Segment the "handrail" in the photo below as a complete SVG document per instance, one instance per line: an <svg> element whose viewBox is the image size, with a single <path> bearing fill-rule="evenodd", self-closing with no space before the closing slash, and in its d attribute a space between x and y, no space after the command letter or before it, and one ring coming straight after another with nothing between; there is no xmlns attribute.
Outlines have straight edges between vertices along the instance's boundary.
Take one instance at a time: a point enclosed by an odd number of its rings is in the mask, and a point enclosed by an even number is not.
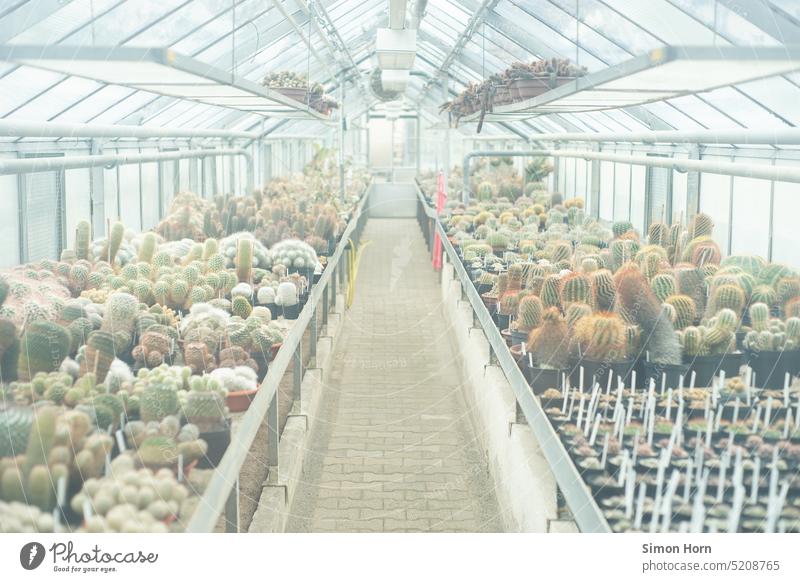
<svg viewBox="0 0 800 582"><path fill-rule="evenodd" d="M321 299L329 300L328 285L333 281L334 271L339 270L342 258L351 238L363 225L362 217L366 216L364 209L372 188L370 184L355 208L351 219L318 282L312 286L308 300L286 337L274 360L270 362L267 373L252 403L241 419L238 429L232 436L231 441L223 457L215 470L198 506L185 531L193 533L213 532L226 505L233 496L238 494L238 477L257 433L270 408L277 414L277 397L279 384L290 364L297 358L306 329L312 324L312 335L316 332L317 306ZM276 422L270 428L270 437L279 436ZM238 531L238 504L232 504L237 514L233 516ZM269 448L277 450L277 442L271 442ZM323 315L328 313L324 304ZM311 350L315 349L312 338ZM297 371L297 362L293 362Z"/></svg>
<svg viewBox="0 0 800 582"><path fill-rule="evenodd" d="M442 242L443 251L453 266L455 274L476 318L480 323L491 350L496 355L497 363L503 371L514 393L517 405L531 429L548 463L580 530L584 532L609 533L611 529L605 517L551 424L510 352L505 341L467 273L434 210L428 205L422 192L417 185L417 197L428 218L432 219Z"/></svg>

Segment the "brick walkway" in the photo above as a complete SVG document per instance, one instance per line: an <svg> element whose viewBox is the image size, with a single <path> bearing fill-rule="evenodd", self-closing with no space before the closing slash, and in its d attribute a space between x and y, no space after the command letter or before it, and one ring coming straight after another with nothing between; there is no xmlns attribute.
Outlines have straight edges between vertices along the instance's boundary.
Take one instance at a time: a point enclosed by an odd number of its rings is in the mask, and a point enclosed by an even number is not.
<svg viewBox="0 0 800 582"><path fill-rule="evenodd" d="M423 238L414 219L371 219L362 240L371 241L363 252L354 304L346 316L329 381L325 388L319 418L308 420L315 425L302 483L295 497L286 531L361 531L365 532L446 531L482 532L502 530L502 522L485 458L477 442L459 386L460 374L441 311L438 278L431 268Z"/></svg>

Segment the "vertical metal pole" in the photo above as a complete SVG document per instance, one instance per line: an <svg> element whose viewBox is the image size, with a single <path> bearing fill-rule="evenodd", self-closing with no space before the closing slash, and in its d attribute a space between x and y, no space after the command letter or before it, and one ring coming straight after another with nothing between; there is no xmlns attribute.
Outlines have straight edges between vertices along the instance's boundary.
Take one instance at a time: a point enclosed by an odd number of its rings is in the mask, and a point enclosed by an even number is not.
<svg viewBox="0 0 800 582"><path fill-rule="evenodd" d="M339 75L340 103L340 120L339 127L340 131L339 142L339 180L340 202L343 202L345 197L345 170L344 166L345 158L345 154L344 150L345 140L344 136L345 132L345 75L343 70Z"/></svg>
<svg viewBox="0 0 800 582"><path fill-rule="evenodd" d="M601 167L601 162L598 160L592 160L590 163L590 215L596 218L599 218L600 208L600 189ZM595 151L600 151L600 144L595 144L592 149Z"/></svg>
<svg viewBox="0 0 800 582"><path fill-rule="evenodd" d="M277 390L273 396L269 406L267 414L268 434L267 466L277 468L279 464L279 438L278 415L278 395Z"/></svg>
<svg viewBox="0 0 800 582"><path fill-rule="evenodd" d="M686 218L687 221L699 211L700 178L700 172L696 171L689 171L687 174L687 183ZM699 146L692 144L688 156L689 160L701 160Z"/></svg>
<svg viewBox="0 0 800 582"><path fill-rule="evenodd" d="M328 322L329 302L329 292L328 287L333 284L333 276L328 285L324 288L323 293L323 298L322 302L323 306L322 319L322 325L326 326Z"/></svg>
<svg viewBox="0 0 800 582"><path fill-rule="evenodd" d="M445 130L444 148L442 162L442 171L444 179L445 191L447 191L449 181L450 153L450 149L451 145L450 140L450 130L449 123ZM441 86L443 101L444 102L448 101L448 77L447 73L443 73L441 79ZM468 191L461 194L467 198L469 195ZM466 180L468 183L468 175Z"/></svg>
<svg viewBox="0 0 800 582"><path fill-rule="evenodd" d="M421 163L421 143L422 139L421 135L422 131L421 126L421 111L418 107L415 127L416 137L415 167L416 169L416 175L420 175Z"/></svg>
<svg viewBox="0 0 800 582"><path fill-rule="evenodd" d="M224 510L225 520L225 533L239 533L240 522L239 521L239 480L237 475L235 483L226 501Z"/></svg>
<svg viewBox="0 0 800 582"><path fill-rule="evenodd" d="M299 403L301 402L302 392L301 388L303 375L302 352L302 339L298 344L293 357L293 398L294 402Z"/></svg>
<svg viewBox="0 0 800 582"><path fill-rule="evenodd" d="M104 182L104 169L101 167L92 167L90 170L90 204L92 231L92 236L97 239L105 234ZM102 153L102 148L100 143L96 140L91 140L91 155L98 155Z"/></svg>
<svg viewBox="0 0 800 582"><path fill-rule="evenodd" d="M317 310L315 305L312 314L310 324L310 357L312 358L313 364L316 368L316 361L317 343L318 331Z"/></svg>

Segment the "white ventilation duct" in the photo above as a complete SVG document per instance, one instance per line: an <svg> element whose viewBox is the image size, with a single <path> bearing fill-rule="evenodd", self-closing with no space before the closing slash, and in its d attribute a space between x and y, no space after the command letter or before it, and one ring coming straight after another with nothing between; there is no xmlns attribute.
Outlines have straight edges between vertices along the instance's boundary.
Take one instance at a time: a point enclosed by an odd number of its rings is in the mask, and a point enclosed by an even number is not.
<svg viewBox="0 0 800 582"><path fill-rule="evenodd" d="M407 0L389 0L389 27L396 30L405 28L405 20L407 4Z"/></svg>
<svg viewBox="0 0 800 582"><path fill-rule="evenodd" d="M410 29L397 30L385 28L377 28L376 52L380 69L388 70L410 69L414 66L417 38L416 30Z"/></svg>
<svg viewBox="0 0 800 582"><path fill-rule="evenodd" d="M381 71L381 83L384 90L398 92L404 92L408 83L410 75L410 71L406 70L389 69Z"/></svg>

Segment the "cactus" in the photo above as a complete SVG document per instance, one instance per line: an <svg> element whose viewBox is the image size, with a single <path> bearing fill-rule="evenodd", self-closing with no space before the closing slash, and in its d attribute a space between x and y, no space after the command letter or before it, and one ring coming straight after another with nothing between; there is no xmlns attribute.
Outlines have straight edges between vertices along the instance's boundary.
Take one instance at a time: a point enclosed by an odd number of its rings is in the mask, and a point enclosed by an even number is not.
<svg viewBox="0 0 800 582"><path fill-rule="evenodd" d="M690 223L688 230L690 238L693 239L704 236L710 236L713 232L713 228L714 226L713 221L709 215L700 212L693 217Z"/></svg>
<svg viewBox="0 0 800 582"><path fill-rule="evenodd" d="M580 347L582 356L592 360L605 362L618 361L625 358L627 354L627 338L625 325L621 318L616 314L608 312L599 312L581 319L577 324L575 330L575 338Z"/></svg>
<svg viewBox="0 0 800 582"><path fill-rule="evenodd" d="M508 316L515 314L519 304L519 293L516 291L508 291L500 297L498 311L501 315Z"/></svg>
<svg viewBox="0 0 800 582"><path fill-rule="evenodd" d="M770 313L768 305L761 303L752 303L749 309L749 314L752 327L754 330L759 332L767 330L769 321Z"/></svg>
<svg viewBox="0 0 800 582"><path fill-rule="evenodd" d="M232 301L231 311L233 315L239 316L243 319L245 319L249 316L252 311L252 307L250 303L246 297L238 295L234 297Z"/></svg>
<svg viewBox="0 0 800 582"><path fill-rule="evenodd" d="M9 319L0 319L0 381L5 382L13 381L17 379L17 374L20 348L20 344L14 322Z"/></svg>
<svg viewBox="0 0 800 582"><path fill-rule="evenodd" d="M18 376L23 381L29 381L38 372L49 372L57 370L63 361L69 354L71 342L71 338L68 331L60 325L47 321L36 321L29 324L21 339L18 363Z"/></svg>
<svg viewBox="0 0 800 582"><path fill-rule="evenodd" d="M666 224L658 222L653 222L648 229L648 241L650 245L658 245L664 247L668 246L669 242L669 229Z"/></svg>
<svg viewBox="0 0 800 582"><path fill-rule="evenodd" d="M98 330L89 334L86 345L81 364L81 371L83 374L90 372L94 374L98 382L103 383L117 352L114 335L110 331Z"/></svg>
<svg viewBox="0 0 800 582"><path fill-rule="evenodd" d="M760 272L758 278L758 283L771 286L777 290L777 286L780 280L784 278L793 276L793 271L788 267L779 263L772 263L765 266Z"/></svg>
<svg viewBox="0 0 800 582"><path fill-rule="evenodd" d="M568 361L568 330L567 325L557 308L551 307L546 310L543 316L542 325L532 331L529 336L527 346L536 365L541 368L556 369L563 369L567 367Z"/></svg>
<svg viewBox="0 0 800 582"><path fill-rule="evenodd" d="M788 301L796 297L800 296L800 279L796 277L786 277L779 280L776 286L775 286L778 304L783 305Z"/></svg>
<svg viewBox="0 0 800 582"><path fill-rule="evenodd" d="M733 255L723 259L720 263L720 267L737 267L754 277L758 278L760 272L767 264L765 260L761 257L753 255Z"/></svg>
<svg viewBox="0 0 800 582"><path fill-rule="evenodd" d="M517 312L517 318L515 322L517 331L528 333L532 330L540 325L544 308L543 304L539 297L533 294L529 294L522 298L519 304Z"/></svg>
<svg viewBox="0 0 800 582"><path fill-rule="evenodd" d="M198 426L202 432L219 426L224 421L225 415L225 405L223 396L218 390L194 389L188 393L183 409L183 413L187 421Z"/></svg>
<svg viewBox="0 0 800 582"><path fill-rule="evenodd" d="M692 265L688 264L680 264L675 266L673 273L678 284L678 294L687 295L694 301L697 313L701 313L705 310L706 299L705 286L702 275L698 269Z"/></svg>
<svg viewBox="0 0 800 582"><path fill-rule="evenodd" d="M592 311L590 305L583 303L572 303L567 307L565 317L568 327L570 331L574 330L575 326L581 318L591 315Z"/></svg>
<svg viewBox="0 0 800 582"><path fill-rule="evenodd" d="M618 270L624 264L634 259L634 258L641 248L636 241L627 239L613 240L609 247L612 255L612 266L614 271Z"/></svg>
<svg viewBox="0 0 800 582"><path fill-rule="evenodd" d="M143 441L137 450L137 454L142 465L150 469L154 470L173 467L177 464L179 454L177 445L174 439L164 436L150 436Z"/></svg>
<svg viewBox="0 0 800 582"><path fill-rule="evenodd" d="M735 331L739 323L739 317L733 310L727 309L721 309L716 315L714 319L714 326L725 331L732 333Z"/></svg>
<svg viewBox="0 0 800 582"><path fill-rule="evenodd" d="M141 393L139 402L141 419L146 422L155 421L160 421L168 416L173 415L178 411L179 404L177 391L170 385L154 383L150 383Z"/></svg>
<svg viewBox="0 0 800 582"><path fill-rule="evenodd" d="M739 287L734 285L725 284L715 287L712 291L707 313L712 316L722 309L730 309L738 316L742 313L746 301L744 291Z"/></svg>
<svg viewBox="0 0 800 582"><path fill-rule="evenodd" d="M138 261L149 263L152 261L154 254L156 250L157 242L156 234L152 232L146 232L143 236L138 254Z"/></svg>
<svg viewBox="0 0 800 582"><path fill-rule="evenodd" d="M76 226L75 243L74 253L77 259L87 260L91 260L90 252L91 246L91 224L86 220L80 220Z"/></svg>
<svg viewBox="0 0 800 582"><path fill-rule="evenodd" d="M616 302L616 287L611 272L605 269L594 272L592 279L592 291L594 308L600 311L612 311Z"/></svg>
<svg viewBox="0 0 800 582"><path fill-rule="evenodd" d="M572 245L567 242L557 242L553 247L551 253L550 259L552 263L556 263L560 261L566 261L570 259L572 255Z"/></svg>
<svg viewBox="0 0 800 582"><path fill-rule="evenodd" d="M684 329L692 325L697 318L696 307L692 298L686 295L670 295L665 301L666 304L671 306L675 311L675 315L674 324L676 329Z"/></svg>
<svg viewBox="0 0 800 582"><path fill-rule="evenodd" d="M708 355L708 350L704 342L701 328L691 326L683 330L681 338L683 354L690 358L701 356Z"/></svg>
<svg viewBox="0 0 800 582"><path fill-rule="evenodd" d="M30 432L30 428L33 420L32 410L29 408L18 407L0 411L0 459L21 455L26 449Z"/></svg>
<svg viewBox="0 0 800 582"><path fill-rule="evenodd" d="M170 296L172 304L181 309L185 304L188 298L190 290L188 282L181 279L176 279L172 285L170 291Z"/></svg>
<svg viewBox="0 0 800 582"><path fill-rule="evenodd" d="M239 282L243 282L252 283L253 254L253 241L247 238L243 237L239 239L236 257L236 272Z"/></svg>
<svg viewBox="0 0 800 582"><path fill-rule="evenodd" d="M613 233L615 238L619 238L623 235L633 231L633 224L628 221L618 221L613 223L612 228Z"/></svg>
<svg viewBox="0 0 800 582"><path fill-rule="evenodd" d="M661 273L652 278L650 282L651 288L658 300L663 303L671 296L676 294L677 283L673 275L668 273Z"/></svg>
<svg viewBox="0 0 800 582"><path fill-rule="evenodd" d="M213 256L218 253L218 243L217 239L213 238L207 238L204 243L203 248L202 261L206 262Z"/></svg>
<svg viewBox="0 0 800 582"><path fill-rule="evenodd" d="M106 309L101 329L112 332L123 331L132 331L135 318L138 313L139 306L139 302L137 298L131 294L118 292L111 295L106 302Z"/></svg>
<svg viewBox="0 0 800 582"><path fill-rule="evenodd" d="M590 296L590 282L587 276L579 273L573 273L563 278L561 286L561 303L566 308L572 303L588 303Z"/></svg>
<svg viewBox="0 0 800 582"><path fill-rule="evenodd" d="M102 248L98 258L107 262L113 265L117 254L124 238L125 228L121 222L115 222L112 226L108 238Z"/></svg>
<svg viewBox="0 0 800 582"><path fill-rule="evenodd" d="M623 310L640 328L645 342L642 348L650 352L650 360L662 364L681 364L680 348L671 319L661 306L661 301L655 296L643 274L635 268L627 268L617 274L617 293Z"/></svg>
<svg viewBox="0 0 800 582"><path fill-rule="evenodd" d="M692 263L699 267L706 265L719 265L721 258L721 250L715 241L711 240L700 242L692 244L692 254L690 260Z"/></svg>
<svg viewBox="0 0 800 582"><path fill-rule="evenodd" d="M495 252L505 251L510 243L509 238L504 234L497 232L491 232L486 238L486 243L490 245Z"/></svg>
<svg viewBox="0 0 800 582"><path fill-rule="evenodd" d="M543 304L545 308L556 307L560 309L560 291L561 281L558 275L549 275L544 279L541 290L540 295Z"/></svg>
<svg viewBox="0 0 800 582"><path fill-rule="evenodd" d="M477 194L478 200L487 201L492 199L495 195L495 189L492 183L487 181L483 181L478 185L477 190Z"/></svg>
<svg viewBox="0 0 800 582"><path fill-rule="evenodd" d="M216 367L216 361L214 356L205 343L201 342L188 342L184 349L184 362L191 370L193 374L200 374L204 372L212 372Z"/></svg>

